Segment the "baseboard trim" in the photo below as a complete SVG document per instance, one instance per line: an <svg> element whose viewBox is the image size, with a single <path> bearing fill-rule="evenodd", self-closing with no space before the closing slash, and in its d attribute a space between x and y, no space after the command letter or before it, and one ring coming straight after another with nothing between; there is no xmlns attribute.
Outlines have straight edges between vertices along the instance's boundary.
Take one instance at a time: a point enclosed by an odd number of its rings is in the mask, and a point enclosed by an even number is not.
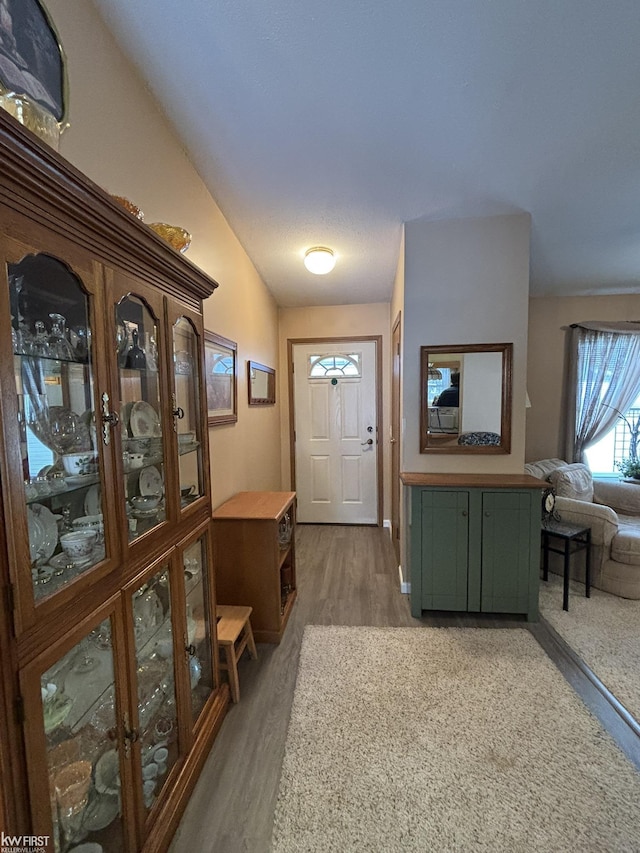
<svg viewBox="0 0 640 853"><path fill-rule="evenodd" d="M402 566L398 564L398 570L400 582L400 587L401 593L406 594L410 594L411 590L411 583L403 580Z"/></svg>

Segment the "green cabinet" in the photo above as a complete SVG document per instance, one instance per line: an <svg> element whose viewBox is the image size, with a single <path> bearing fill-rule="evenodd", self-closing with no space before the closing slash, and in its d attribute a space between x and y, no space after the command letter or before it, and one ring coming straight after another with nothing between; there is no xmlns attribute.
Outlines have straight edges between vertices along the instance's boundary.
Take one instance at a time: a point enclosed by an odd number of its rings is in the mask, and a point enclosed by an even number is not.
<svg viewBox="0 0 640 853"><path fill-rule="evenodd" d="M516 488L466 487L441 485L436 487L412 486L411 492L410 562L411 566L411 609L414 617L420 617L423 610L436 610L517 614L526 614L529 620L538 619L538 601L540 534L540 493L532 487Z"/></svg>

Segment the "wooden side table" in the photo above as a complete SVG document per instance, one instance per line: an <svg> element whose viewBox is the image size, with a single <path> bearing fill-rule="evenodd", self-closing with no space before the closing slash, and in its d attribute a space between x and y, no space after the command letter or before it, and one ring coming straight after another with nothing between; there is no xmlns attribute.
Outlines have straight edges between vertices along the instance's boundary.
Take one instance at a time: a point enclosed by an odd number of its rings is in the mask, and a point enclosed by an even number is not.
<svg viewBox="0 0 640 853"><path fill-rule="evenodd" d="M585 596L590 598L590 558L591 528L553 520L543 523L541 530L542 536L543 562L543 581L548 581L549 552L560 553L564 558L563 587L563 609L568 612L570 569L570 559L573 554L582 550L586 550L585 561ZM551 536L564 542L562 548L552 546L549 540Z"/></svg>

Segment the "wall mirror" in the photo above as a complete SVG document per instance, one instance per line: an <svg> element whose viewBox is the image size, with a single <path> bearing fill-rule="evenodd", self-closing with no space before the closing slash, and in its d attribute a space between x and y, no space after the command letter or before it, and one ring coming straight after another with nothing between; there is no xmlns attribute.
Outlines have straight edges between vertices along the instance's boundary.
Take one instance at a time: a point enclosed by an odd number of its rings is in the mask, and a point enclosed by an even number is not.
<svg viewBox="0 0 640 853"><path fill-rule="evenodd" d="M509 343L438 346L421 346L420 453L465 453L486 454L509 453L511 446L512 373L513 344Z"/></svg>
<svg viewBox="0 0 640 853"><path fill-rule="evenodd" d="M275 370L254 361L248 361L248 405L269 405L275 403Z"/></svg>

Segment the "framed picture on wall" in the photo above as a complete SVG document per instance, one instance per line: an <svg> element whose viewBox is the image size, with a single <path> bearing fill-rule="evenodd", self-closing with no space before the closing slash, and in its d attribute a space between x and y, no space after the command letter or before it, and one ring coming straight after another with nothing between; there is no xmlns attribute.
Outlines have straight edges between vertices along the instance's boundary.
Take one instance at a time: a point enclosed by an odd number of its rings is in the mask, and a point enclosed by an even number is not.
<svg viewBox="0 0 640 853"><path fill-rule="evenodd" d="M271 368L254 361L247 361L248 383L248 402L249 406L258 406L271 405L275 404L275 370Z"/></svg>
<svg viewBox="0 0 640 853"><path fill-rule="evenodd" d="M205 377L208 417L209 426L232 423L237 422L237 343L209 331L205 331L204 335L205 355Z"/></svg>
<svg viewBox="0 0 640 853"><path fill-rule="evenodd" d="M66 77L65 58L56 33L44 6L37 0L0 0L0 85L6 90L23 96L40 105L60 123L66 115Z"/></svg>

